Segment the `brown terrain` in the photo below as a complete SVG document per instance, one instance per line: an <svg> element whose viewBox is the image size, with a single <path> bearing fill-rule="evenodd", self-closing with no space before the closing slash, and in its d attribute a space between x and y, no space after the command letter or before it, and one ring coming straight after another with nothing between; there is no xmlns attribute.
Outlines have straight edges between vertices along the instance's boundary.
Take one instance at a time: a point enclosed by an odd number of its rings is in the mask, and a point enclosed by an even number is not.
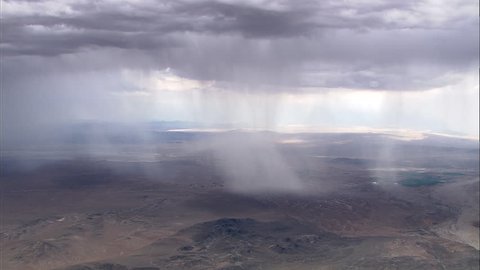
<svg viewBox="0 0 480 270"><path fill-rule="evenodd" d="M296 134L295 139L301 138L300 142L286 144L277 139L274 147L303 183L302 192L245 192L232 189L227 174L218 166L221 156L199 146L202 139L169 141L155 144L156 157L152 160L138 159L138 152L122 155L75 157L50 159L50 155L61 156L56 153L13 151L3 153L1 182L1 269L18 270L59 269L78 270L230 269L479 269L479 189L478 142L430 136L422 140L410 141L369 134ZM393 144L386 156L381 146ZM294 135L277 135L273 138L287 139Z"/></svg>

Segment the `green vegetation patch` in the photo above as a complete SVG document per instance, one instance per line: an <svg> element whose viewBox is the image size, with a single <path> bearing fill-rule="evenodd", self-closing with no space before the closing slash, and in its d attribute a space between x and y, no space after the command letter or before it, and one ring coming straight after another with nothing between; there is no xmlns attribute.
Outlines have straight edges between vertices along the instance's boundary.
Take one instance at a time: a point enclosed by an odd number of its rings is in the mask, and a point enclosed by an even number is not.
<svg viewBox="0 0 480 270"><path fill-rule="evenodd" d="M436 176L425 174L410 174L404 179L400 181L400 184L404 186L410 187L431 186L442 183L445 183L446 181Z"/></svg>

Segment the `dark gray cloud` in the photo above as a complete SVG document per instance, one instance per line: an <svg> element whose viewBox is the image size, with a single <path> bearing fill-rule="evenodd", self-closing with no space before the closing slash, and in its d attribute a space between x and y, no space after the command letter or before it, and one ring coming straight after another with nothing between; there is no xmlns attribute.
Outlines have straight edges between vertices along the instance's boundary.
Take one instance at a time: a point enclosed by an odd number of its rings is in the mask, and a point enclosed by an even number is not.
<svg viewBox="0 0 480 270"><path fill-rule="evenodd" d="M229 0L216 1L92 0L3 0L0 49L2 60L2 127L11 138L22 136L38 136L38 129L56 131L53 126L79 120L125 121L174 120L232 122L247 122L247 126L266 128L274 126L282 113L281 98L271 93L327 93L341 89L371 89L394 92L389 94L402 96L403 92L445 88L445 103L469 104L475 94L475 83L470 81L478 74L479 50L479 29L478 0L417 1L347 0L343 1ZM305 108L305 124L339 118L320 108ZM329 101L317 102L335 110L338 99L333 95ZM468 107L464 112L478 111L478 104L465 106L459 105L454 108ZM348 123L357 124L356 113L347 113ZM189 88L207 90L187 93L175 90ZM455 124L465 117L460 114L447 121ZM386 122L395 124L397 116L388 116ZM469 122L460 128L474 133ZM429 116L436 107L432 105L424 113ZM299 106L285 114L302 110ZM451 98L449 94L459 92L458 97ZM387 100L385 107L397 102ZM454 115L447 112L441 119Z"/></svg>
<svg viewBox="0 0 480 270"><path fill-rule="evenodd" d="M4 1L4 18L2 22L2 56L6 58L6 73L14 73L10 69L17 70L16 76L31 76L32 72L20 72L32 68L30 64L32 57L43 66L49 66L55 69L81 69L88 70L101 66L106 69L131 68L154 70L170 67L184 77L202 80L213 80L235 85L246 85L265 90L290 91L303 87L336 88L358 88L404 90L427 89L446 83L446 76L454 72L464 72L478 66L478 15L471 11L479 4L469 0L437 2L409 1L189 1L61 1L9 1Z"/></svg>
<svg viewBox="0 0 480 270"><path fill-rule="evenodd" d="M307 36L315 37L326 31L345 29L361 31L405 29L446 29L463 27L478 22L477 18L465 17L461 14L453 17L447 9L444 14L433 13L424 15L439 16L435 20L412 18L421 14L414 5L417 1L403 1L399 3L366 2L359 5L326 1L278 2L278 8L266 7L263 2L247 4L243 2L231 3L212 1L165 1L159 2L141 1L117 3L107 1L83 2L66 2L62 4L69 8L70 12L42 12L42 10L15 13L15 8L5 16L3 23L3 43L7 45L6 52L30 42L30 46L38 47L38 54L42 54L40 49L46 49L47 55L51 55L52 47L58 46L58 54L65 53L64 47L69 47L68 53L87 46L114 47L121 48L161 49L163 39L170 34L195 33L203 33L215 35L224 34L239 34L248 38L273 38ZM7 8L9 3L47 3L54 6L63 2L37 1L21 1L5 1ZM432 4L432 9L441 8ZM33 6L32 9L43 7Z"/></svg>
<svg viewBox="0 0 480 270"><path fill-rule="evenodd" d="M230 4L210 1L204 2L186 3L180 2L166 2L162 4L144 2L126 9L117 9L114 4L102 4L85 2L71 5L72 13L58 14L31 14L7 16L3 26L4 30L2 43L6 45L4 52L8 55L35 54L42 55L56 55L73 52L90 47L108 47L130 49L161 50L172 34L192 33L221 34L240 34L246 37L262 38L295 36L308 34L321 25L310 20L315 14L311 11L302 9L281 11L270 10L260 7L237 4Z"/></svg>

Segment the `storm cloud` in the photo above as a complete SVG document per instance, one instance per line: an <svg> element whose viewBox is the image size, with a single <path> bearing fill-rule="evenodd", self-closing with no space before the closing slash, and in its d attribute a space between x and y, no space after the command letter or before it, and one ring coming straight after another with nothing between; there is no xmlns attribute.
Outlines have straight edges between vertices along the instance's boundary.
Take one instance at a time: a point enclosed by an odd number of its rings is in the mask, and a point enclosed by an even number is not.
<svg viewBox="0 0 480 270"><path fill-rule="evenodd" d="M157 1L4 1L2 28L2 53L6 60L6 70L16 58L41 57L42 61L51 62L55 58L78 54L109 55L112 51L121 56L110 61L109 65L130 67L132 57L149 59L139 66L150 69L172 68L183 76L193 79L245 83L272 85L284 91L292 91L301 87L338 87L404 90L425 89L444 84L452 72L464 72L478 65L478 3L474 1L355 1ZM98 65L94 59L90 65ZM82 63L67 63L73 65Z"/></svg>
<svg viewBox="0 0 480 270"><path fill-rule="evenodd" d="M343 110L343 104L335 104L337 92L374 91L380 93L406 93L439 91L446 94L427 94L434 97L425 107L431 108L435 102L453 97L451 112L458 106L466 109L465 113L454 113L455 117L436 114L452 123L478 109L478 103L473 102L478 93L479 32L478 2L467 0L445 1L379 1L362 0L340 1L153 1L149 0L105 1L4 0L2 4L1 46L2 68L2 119L5 130L24 134L53 123L79 121L126 121L177 120L221 122L254 122L250 126L269 129L280 121L279 114L292 118L290 111L284 111L284 102L293 100L290 95L297 95L293 103L286 104L294 113L306 110L299 104L309 95L316 95L317 101L305 101L313 106L321 105L330 109L312 108L308 112L322 112L318 115L305 115L306 121L294 124L311 124L313 118L328 122L332 119L352 119L348 124L364 125L348 115L341 116L328 110ZM414 103L403 104L401 99L384 98L395 108L419 107ZM404 128L407 121L397 121L395 116L378 124ZM433 123L430 116L435 113L425 111L408 118ZM445 123L442 128L457 130L466 128ZM473 126L469 124L468 133L478 134ZM349 114L356 116L361 114L347 107ZM419 126L423 123L407 124L407 128ZM371 121L379 116L363 115ZM473 123L479 118L471 117L468 123Z"/></svg>

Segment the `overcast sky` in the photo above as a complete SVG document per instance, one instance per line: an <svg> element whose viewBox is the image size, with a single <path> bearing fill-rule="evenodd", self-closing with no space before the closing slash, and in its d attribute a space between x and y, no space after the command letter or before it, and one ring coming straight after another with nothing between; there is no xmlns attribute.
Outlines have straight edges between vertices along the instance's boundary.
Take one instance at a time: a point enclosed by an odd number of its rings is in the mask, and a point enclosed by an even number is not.
<svg viewBox="0 0 480 270"><path fill-rule="evenodd" d="M139 122L163 120L197 121L207 123L232 123L239 126L272 129L295 126L331 128L350 128L361 127L406 129L478 136L479 130L479 5L477 0L399 1L366 0L298 1L164 1L136 0L118 1L60 0L56 1L2 0L1 46L2 68L2 115L3 129L6 134L25 133L57 124L87 121Z"/></svg>

